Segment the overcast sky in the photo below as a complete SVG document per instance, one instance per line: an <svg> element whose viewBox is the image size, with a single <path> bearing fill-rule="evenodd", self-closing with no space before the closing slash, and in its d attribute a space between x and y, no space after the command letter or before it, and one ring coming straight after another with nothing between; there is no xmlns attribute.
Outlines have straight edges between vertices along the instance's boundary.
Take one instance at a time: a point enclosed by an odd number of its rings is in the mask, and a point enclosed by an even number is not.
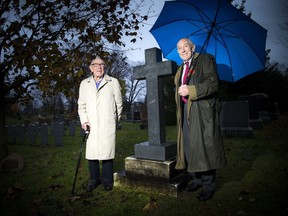
<svg viewBox="0 0 288 216"><path fill-rule="evenodd" d="M283 9L288 3L286 0L246 0L245 8L247 13L251 11L252 15L252 19L263 27L268 30L267 37L266 45L266 49L271 49L270 57L272 61L278 61L279 63L283 63L287 65L288 61L288 50L280 43L279 39L280 35L286 34L281 29L280 24L285 22L285 18L283 13ZM129 43L129 39L125 40L126 42L126 48L131 50L127 52L127 56L130 61L138 62L144 62L145 50L154 47L159 47L156 41L152 35L149 31L155 22L157 18L163 7L165 0L155 0L152 8L155 12L154 11L154 16L147 21L147 25L141 29L143 39L135 43ZM153 2L153 0L145 0L146 5L151 5Z"/></svg>

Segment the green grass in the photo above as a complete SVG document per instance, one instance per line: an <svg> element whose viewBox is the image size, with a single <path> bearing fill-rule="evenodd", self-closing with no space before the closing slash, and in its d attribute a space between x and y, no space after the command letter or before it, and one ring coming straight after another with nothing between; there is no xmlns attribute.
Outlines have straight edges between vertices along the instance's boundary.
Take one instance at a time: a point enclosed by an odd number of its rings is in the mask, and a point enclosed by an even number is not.
<svg viewBox="0 0 288 216"><path fill-rule="evenodd" d="M89 177L87 165L83 150L81 167L80 167L75 190L76 194L71 201L71 191L82 138L78 132L75 137L71 137L67 134L64 139L64 145L59 148L50 143L47 147L24 145L9 145L9 153L20 153L24 159L25 165L24 169L18 172L0 172L0 183L1 215L72 215L165 215L195 215L199 216L238 215L272 216L287 215L288 211L287 193L288 189L287 183L288 175L288 116L284 114L270 124L265 125L263 130L254 130L255 138L225 138L224 143L228 161L226 168L217 172L218 190L210 201L200 202L195 198L195 193L182 192L178 198L172 197L125 187L115 187L111 192L106 192L101 186L91 193L85 193L83 188ZM122 130L117 130L117 141L115 165L114 170L119 171L124 169L124 159L134 153L134 144L147 140L147 130L139 130L139 124L128 123L122 122ZM167 141L176 141L176 127L171 127L166 128ZM153 199L156 204L154 209L152 204L149 212L142 209Z"/></svg>

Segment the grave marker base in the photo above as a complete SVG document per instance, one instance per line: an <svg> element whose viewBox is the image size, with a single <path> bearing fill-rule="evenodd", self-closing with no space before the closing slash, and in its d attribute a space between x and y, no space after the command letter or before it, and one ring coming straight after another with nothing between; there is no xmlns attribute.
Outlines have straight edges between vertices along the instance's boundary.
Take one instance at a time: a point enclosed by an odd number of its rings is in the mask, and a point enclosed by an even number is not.
<svg viewBox="0 0 288 216"><path fill-rule="evenodd" d="M163 161L168 160L175 158L177 150L177 146L176 143L169 142L163 143L160 145L153 145L148 142L150 141L146 141L146 142L135 144L134 149L136 158L141 158L146 159Z"/></svg>
<svg viewBox="0 0 288 216"><path fill-rule="evenodd" d="M176 160L163 161L159 161L142 159L135 158L134 156L130 156L125 159L125 171L121 171L114 173L114 186L125 186L140 189L151 192L156 192L161 194L168 195L174 197L178 197L180 192L184 189L189 179L189 175L187 173L181 172L175 169Z"/></svg>

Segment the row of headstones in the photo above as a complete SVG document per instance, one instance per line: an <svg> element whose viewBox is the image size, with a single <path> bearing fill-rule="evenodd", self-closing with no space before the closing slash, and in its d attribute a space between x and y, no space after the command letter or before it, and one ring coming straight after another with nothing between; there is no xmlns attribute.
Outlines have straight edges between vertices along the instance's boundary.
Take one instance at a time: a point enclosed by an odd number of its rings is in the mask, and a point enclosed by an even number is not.
<svg viewBox="0 0 288 216"><path fill-rule="evenodd" d="M276 105L273 113L269 112L268 109L269 97L262 93L260 94L256 94L244 96L240 96L238 100L234 101L222 101L221 104L220 122L222 135L227 137L231 136L236 137L254 137L254 130L263 129L264 124L269 124L272 119L277 119L279 112ZM147 119L142 119L140 125L140 129L147 129L148 123Z"/></svg>
<svg viewBox="0 0 288 216"><path fill-rule="evenodd" d="M8 143L17 144L24 144L35 145L38 138L39 139L40 137L40 143L43 147L49 144L49 135L52 135L54 139L54 144L57 146L62 146L63 144L63 135L64 135L66 131L65 124L62 122L56 122L49 125L45 123L40 123L30 124L26 126L24 125L14 125L6 126L6 130L8 141ZM70 121L68 125L69 133L70 136L75 136L75 132L76 124L74 121ZM81 129L81 136L83 136L85 131Z"/></svg>
<svg viewBox="0 0 288 216"><path fill-rule="evenodd" d="M253 137L254 137L253 131L256 129L262 129L264 123L271 123L271 113L269 113L265 104L259 105L259 98L255 95L249 95L247 96L241 96L238 101L222 101L221 103L222 107L220 115L220 119L221 131L223 136ZM48 124L30 124L27 129L28 133L29 144L34 145L37 137L40 132L41 144L44 145L48 145ZM21 144L25 143L25 133L26 127L21 125L11 126L7 127L7 131L10 143L16 143ZM63 146L63 135L65 132L65 127L64 123L58 122L50 125L50 131L54 137L54 142L56 146ZM69 123L69 128L70 136L75 136L75 122L71 121ZM122 128L121 124L117 125L117 130ZM84 136L84 131L81 129L81 136ZM274 117L278 115L276 108L276 113L273 113ZM265 99L269 98L266 94ZM148 127L144 127L140 129L144 129Z"/></svg>
<svg viewBox="0 0 288 216"><path fill-rule="evenodd" d="M244 96L239 96L238 100L232 101L222 101L221 104L220 122L222 135L226 137L254 137L254 130L263 129L264 124L269 124L272 119L277 119L279 114L276 104L273 112L268 110L269 97L261 92L259 99L259 94L256 94ZM142 119L140 125L140 129L147 129L148 123L147 119Z"/></svg>

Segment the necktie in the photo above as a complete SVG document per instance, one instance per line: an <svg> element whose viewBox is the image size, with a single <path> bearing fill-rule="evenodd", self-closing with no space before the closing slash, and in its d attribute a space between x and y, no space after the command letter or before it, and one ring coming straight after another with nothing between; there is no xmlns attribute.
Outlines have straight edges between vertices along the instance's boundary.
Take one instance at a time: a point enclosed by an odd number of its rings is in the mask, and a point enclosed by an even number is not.
<svg viewBox="0 0 288 216"><path fill-rule="evenodd" d="M189 61L185 62L186 68L184 73L182 85L186 84L186 80L188 76L189 70L189 62L187 62ZM185 103L187 103L187 99L183 96L182 97L182 101Z"/></svg>
<svg viewBox="0 0 288 216"><path fill-rule="evenodd" d="M189 69L189 62L187 62L189 61L185 62L186 68L184 74L182 85L186 84L186 80L188 75Z"/></svg>

